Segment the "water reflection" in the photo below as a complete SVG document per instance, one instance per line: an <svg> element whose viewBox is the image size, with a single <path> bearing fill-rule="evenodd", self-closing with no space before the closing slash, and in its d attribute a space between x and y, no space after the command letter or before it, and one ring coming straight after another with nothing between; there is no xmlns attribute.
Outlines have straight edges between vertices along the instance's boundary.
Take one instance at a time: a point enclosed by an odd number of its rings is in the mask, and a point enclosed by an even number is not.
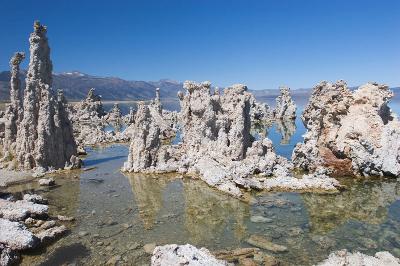
<svg viewBox="0 0 400 266"><path fill-rule="evenodd" d="M238 200L216 191L198 182L194 182L191 180L185 180L184 187L185 213L184 211L185 225L186 229L189 233L189 240L193 243L198 243L202 245L209 245L210 242L215 242L221 240L228 242L231 245L238 245L246 235L246 229L245 220L249 218L249 206Z"/></svg>
<svg viewBox="0 0 400 266"><path fill-rule="evenodd" d="M137 206L139 209L139 215L143 223L145 229L151 229L155 224L157 220L157 216L162 208L163 202L163 192L166 186L168 181L164 178L156 179L152 176L136 175L130 175L128 179L131 185L132 192L136 201Z"/></svg>
<svg viewBox="0 0 400 266"><path fill-rule="evenodd" d="M400 199L400 183L395 180L389 180L383 181L375 180L377 181L352 182L355 183L347 187L348 189L339 194L328 195L306 194L302 195L302 198L309 214L309 218L312 224L311 228L313 232L324 233L331 231L352 220L364 223L377 225L382 223L387 219L390 205Z"/></svg>
<svg viewBox="0 0 400 266"><path fill-rule="evenodd" d="M295 120L289 119L279 119L275 121L276 125L276 129L281 135L281 139L280 144L283 145L288 145L290 142L291 137L295 134L296 130L296 127Z"/></svg>

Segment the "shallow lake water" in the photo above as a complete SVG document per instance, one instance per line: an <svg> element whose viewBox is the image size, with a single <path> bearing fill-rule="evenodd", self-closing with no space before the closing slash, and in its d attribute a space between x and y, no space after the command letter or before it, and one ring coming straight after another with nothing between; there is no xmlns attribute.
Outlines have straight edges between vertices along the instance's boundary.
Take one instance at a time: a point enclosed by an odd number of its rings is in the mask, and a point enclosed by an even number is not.
<svg viewBox="0 0 400 266"><path fill-rule="evenodd" d="M57 185L49 188L38 187L36 182L9 187L8 191L16 194L30 192L39 193L49 200L51 215L74 216L77 220L69 224L70 232L65 236L46 248L23 254L22 265L66 265L72 263L79 265L100 265L119 255L121 265L150 265L150 255L143 250L143 245L153 243L160 245L172 243L183 244L188 243L214 251L251 246L245 242L252 235L262 236L277 244L286 246L288 251L281 253L265 252L291 265L311 265L325 259L330 252L346 248L351 251L360 251L367 254L373 254L378 251L387 250L400 258L400 179L368 179L356 180L343 177L340 181L348 188L337 194L326 194L269 192L252 193L250 202L240 201L207 186L204 182L175 175L158 175L122 174L120 169L128 154L128 145L116 144L103 147L88 149L88 156L84 159L85 167L95 169L88 171L74 171L68 174L54 176ZM266 131L274 143L277 153L289 158L295 143L300 141L305 128L297 118L294 132L292 125L274 125ZM259 215L267 218L262 222L256 220Z"/></svg>

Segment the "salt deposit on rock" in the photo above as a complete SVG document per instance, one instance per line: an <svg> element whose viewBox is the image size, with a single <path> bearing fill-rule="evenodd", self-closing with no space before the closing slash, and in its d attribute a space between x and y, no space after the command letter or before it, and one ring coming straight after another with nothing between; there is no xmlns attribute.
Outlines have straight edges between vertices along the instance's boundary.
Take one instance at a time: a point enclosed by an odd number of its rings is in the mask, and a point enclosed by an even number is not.
<svg viewBox="0 0 400 266"><path fill-rule="evenodd" d="M76 155L76 145L72 133L72 128L65 107L65 100L61 92L57 96L51 88L52 82L52 63L50 59L50 51L46 34L46 27L41 25L38 21L34 23L34 31L31 35L29 40L30 44L30 59L24 94L23 107L19 107L22 112L18 112L18 119L15 120L15 115L10 118L9 124L12 125L17 121L21 121L17 123L16 142L16 146L15 150L9 150L13 155L10 159L14 161L18 169L41 169L46 170L50 168L63 168L70 159L72 155ZM13 77L18 71L18 65L20 60L22 60L22 56L17 54L12 61L13 74L11 95L13 99L14 104L20 100L16 96L19 82ZM9 128L10 135L8 139L15 137L15 126Z"/></svg>
<svg viewBox="0 0 400 266"><path fill-rule="evenodd" d="M229 264L225 261L216 259L208 250L204 248L198 249L190 244L182 245L170 244L172 245L157 246L153 252L151 260L151 266L160 266L183 265L187 265L198 266L202 265L207 266L211 265L216 266L225 266Z"/></svg>
<svg viewBox="0 0 400 266"><path fill-rule="evenodd" d="M292 159L295 166L307 170L313 170L319 165L331 168L334 175L377 176L400 176L400 123L395 115L386 104L393 95L388 86L371 83L362 86L353 92L348 89L345 81L339 81L334 84L322 82L315 87L309 102L302 115L302 119L307 131L304 135L304 143L297 144L293 152Z"/></svg>
<svg viewBox="0 0 400 266"><path fill-rule="evenodd" d="M52 220L48 214L48 205L38 204L48 202L40 196L33 194L23 194L24 200L13 201L12 197L7 200L0 198L0 265L13 265L19 258L19 251L35 248L46 244L56 239L64 234L67 230L66 226L58 224L61 220L66 221L67 217L61 217L65 219ZM72 221L69 217L68 221Z"/></svg>
<svg viewBox="0 0 400 266"><path fill-rule="evenodd" d="M188 92L178 94L181 104L180 122L182 127L182 145L161 145L159 124L152 114L151 109L142 105L137 113L132 141L128 160L123 167L123 171L134 172L178 172L185 173L191 176L198 176L208 184L237 197L243 196L240 188L255 189L270 189L274 187L283 188L282 182L289 182L285 189L291 188L295 189L312 189L314 180L316 189L334 189L335 183L330 179L324 181L319 178L308 178L303 180L294 178L291 174L292 165L283 157L276 155L271 141L267 137L256 141L250 133L251 125L251 102L252 96L244 85L235 85L225 90L222 96L218 93L210 94L211 85L208 81L200 84L193 82L185 82L184 87Z"/></svg>
<svg viewBox="0 0 400 266"><path fill-rule="evenodd" d="M341 251L332 252L326 260L318 264L318 266L335 266L340 265L363 266L376 266L380 265L391 266L400 266L400 259L395 257L390 253L386 251L378 252L373 256L366 255L359 252L352 253L345 250L339 250Z"/></svg>
<svg viewBox="0 0 400 266"><path fill-rule="evenodd" d="M294 102L291 97L290 93L290 89L287 87L281 87L280 90L281 95L277 97L276 102L276 106L274 110L274 115L275 119L295 119L296 117L296 110L297 108Z"/></svg>
<svg viewBox="0 0 400 266"><path fill-rule="evenodd" d="M0 243L5 245L10 248L14 250L22 250L31 248L36 246L39 242L37 238L30 232L27 229L23 224L16 222L12 222L6 219L0 218Z"/></svg>

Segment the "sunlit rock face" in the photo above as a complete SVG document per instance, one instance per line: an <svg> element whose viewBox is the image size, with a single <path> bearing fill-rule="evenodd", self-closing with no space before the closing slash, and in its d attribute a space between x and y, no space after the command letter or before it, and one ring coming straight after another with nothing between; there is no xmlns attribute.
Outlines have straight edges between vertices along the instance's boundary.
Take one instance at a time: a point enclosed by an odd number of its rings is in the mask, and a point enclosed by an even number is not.
<svg viewBox="0 0 400 266"><path fill-rule="evenodd" d="M50 50L46 33L46 27L35 21L34 30L29 39L30 45L30 60L28 72L26 80L26 87L24 92L23 111L23 117L18 127L16 142L16 160L18 168L27 169L42 168L40 169L58 168L62 168L69 163L71 156L76 155L76 145L72 133L72 127L65 109L65 99L61 94L56 95L51 87L52 83L52 63L50 59Z"/></svg>
<svg viewBox="0 0 400 266"><path fill-rule="evenodd" d="M323 82L317 85L303 114L302 119L307 131L304 137L304 143L297 144L293 153L292 159L295 166L306 170L313 170L319 165L323 165L332 169L336 175L374 176L400 176L400 124L397 118L387 105L393 94L386 85L381 85L374 83L367 83L351 93L344 81L339 81L334 84Z"/></svg>
<svg viewBox="0 0 400 266"><path fill-rule="evenodd" d="M73 109L72 120L75 121L97 121L102 117L105 115L105 114L100 96L95 93L95 89L91 88L88 93L86 98L79 103L74 106Z"/></svg>
<svg viewBox="0 0 400 266"><path fill-rule="evenodd" d="M295 119L296 117L296 112L297 108L290 94L290 89L286 87L281 87L280 90L281 95L276 98L276 106L274 110L274 118L277 119Z"/></svg>
<svg viewBox="0 0 400 266"><path fill-rule="evenodd" d="M144 171L150 168L154 168L156 167L158 152L161 144L160 137L160 129L154 121L151 116L150 111L148 106L144 105L144 103L139 103L137 112L135 118L135 123L133 126L131 133L131 139L132 139L129 150L128 161L124 164L123 171L133 172L137 172Z"/></svg>
<svg viewBox="0 0 400 266"><path fill-rule="evenodd" d="M118 103L115 103L113 106L113 107L110 112L106 114L105 119L108 122L121 122L122 116L120 108Z"/></svg>
<svg viewBox="0 0 400 266"><path fill-rule="evenodd" d="M20 68L20 64L23 60L25 58L25 54L21 52L16 52L10 61L11 73L10 88L10 104L6 106L5 117L4 144L4 148L6 153L15 153L15 142L17 134L17 129L19 124L22 119L22 97L21 82L19 78Z"/></svg>
<svg viewBox="0 0 400 266"><path fill-rule="evenodd" d="M273 112L270 108L266 103L258 102L252 94L251 93L250 99L250 103L251 107L250 114L253 125L259 124L263 124L264 125L269 126L272 124L273 118Z"/></svg>
<svg viewBox="0 0 400 266"><path fill-rule="evenodd" d="M182 127L182 143L178 145L160 145L160 128L163 122L161 117L157 121L156 110L152 105L148 107L143 106L138 110L135 120L130 151L127 162L122 170L132 172L179 172L194 176L198 176L209 185L237 197L243 196L240 188L253 189L272 189L277 187L287 189L311 189L315 187L325 189L335 189L336 181L319 175L311 175L303 180L295 178L290 173L291 165L285 158L276 155L271 141L267 137L256 141L251 134L251 103L252 95L247 92L247 87L239 84L225 89L222 95L218 93L210 94L210 82L197 83L187 81L184 85L186 93L179 92L178 96L181 104L180 122Z"/></svg>

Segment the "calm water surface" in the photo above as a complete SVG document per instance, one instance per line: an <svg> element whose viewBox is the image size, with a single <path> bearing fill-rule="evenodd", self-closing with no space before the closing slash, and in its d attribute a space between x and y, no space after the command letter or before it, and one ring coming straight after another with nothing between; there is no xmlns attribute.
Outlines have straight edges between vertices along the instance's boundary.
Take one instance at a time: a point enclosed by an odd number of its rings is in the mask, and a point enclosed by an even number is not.
<svg viewBox="0 0 400 266"><path fill-rule="evenodd" d="M265 252L293 265L311 265L326 258L331 251L345 248L353 251L358 250L371 255L384 249L400 257L400 181L392 179L370 180L353 180L344 178L340 181L347 186L346 190L338 194L283 193L273 192L253 193L251 204L232 198L209 187L199 180L192 180L176 175L124 175L119 170L128 155L128 145L112 145L104 148L90 149L85 161L86 167L96 167L88 172L77 171L64 175L55 176L57 186L50 188L39 188L35 182L8 188L9 192L17 193L34 191L49 199L51 216L59 214L76 217L76 221L70 224L70 233L45 249L25 254L22 265L60 265L74 263L81 265L100 265L115 256L120 256L122 265L149 265L150 257L143 249L143 245L150 243L162 244L175 243L181 244L190 243L199 247L203 246L213 251L243 247L249 247L245 240L251 235L262 235L274 242L288 247L288 251L284 253ZM296 142L301 141L301 136L304 132L304 127L298 118L295 124L295 132L291 125L275 125L267 130L279 154L289 157ZM263 223L251 222L253 216L264 216L270 220Z"/></svg>

